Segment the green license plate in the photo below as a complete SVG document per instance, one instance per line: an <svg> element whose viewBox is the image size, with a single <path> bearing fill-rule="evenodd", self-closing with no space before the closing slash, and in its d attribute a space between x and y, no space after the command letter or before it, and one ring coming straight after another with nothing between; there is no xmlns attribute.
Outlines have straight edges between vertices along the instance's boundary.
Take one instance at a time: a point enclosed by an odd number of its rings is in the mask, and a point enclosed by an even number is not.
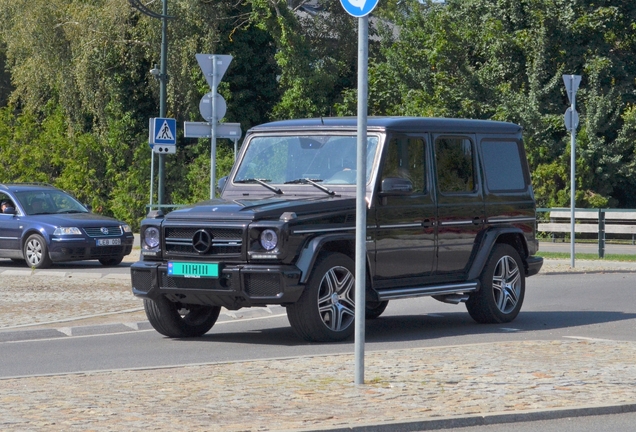
<svg viewBox="0 0 636 432"><path fill-rule="evenodd" d="M177 276L193 278L200 278L205 277L214 278L218 278L219 274L219 263L204 263L182 262L168 262L168 276Z"/></svg>

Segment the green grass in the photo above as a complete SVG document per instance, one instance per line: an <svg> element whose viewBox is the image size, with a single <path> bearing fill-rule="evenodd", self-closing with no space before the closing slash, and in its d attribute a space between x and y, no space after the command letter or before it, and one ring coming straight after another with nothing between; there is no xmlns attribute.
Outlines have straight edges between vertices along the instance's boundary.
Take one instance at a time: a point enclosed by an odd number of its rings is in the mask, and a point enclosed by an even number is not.
<svg viewBox="0 0 636 432"><path fill-rule="evenodd" d="M588 253L575 253L575 259L588 260L622 261L625 262L636 262L636 255L624 254L605 254L605 258L599 258L598 254ZM570 259L570 252L551 252L539 251L536 255L549 259Z"/></svg>

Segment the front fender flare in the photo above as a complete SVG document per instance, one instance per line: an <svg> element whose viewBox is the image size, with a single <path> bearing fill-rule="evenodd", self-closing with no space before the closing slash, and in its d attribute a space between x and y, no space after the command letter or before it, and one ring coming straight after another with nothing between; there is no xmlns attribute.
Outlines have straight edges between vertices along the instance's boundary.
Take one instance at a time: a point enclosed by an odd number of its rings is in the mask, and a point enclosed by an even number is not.
<svg viewBox="0 0 636 432"><path fill-rule="evenodd" d="M333 234L315 237L308 241L304 248L302 249L298 259L295 265L302 271L299 283L306 283L317 258L319 254L324 248L325 245L332 242L350 242L355 246L355 233L349 234Z"/></svg>

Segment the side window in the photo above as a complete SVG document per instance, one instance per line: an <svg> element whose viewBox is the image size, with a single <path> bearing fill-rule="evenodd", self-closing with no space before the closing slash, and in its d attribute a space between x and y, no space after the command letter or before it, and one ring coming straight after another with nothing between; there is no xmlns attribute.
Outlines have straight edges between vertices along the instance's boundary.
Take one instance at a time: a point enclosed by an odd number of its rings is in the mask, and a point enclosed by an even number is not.
<svg viewBox="0 0 636 432"><path fill-rule="evenodd" d="M11 199L10 200L9 196L3 193L0 193L0 205L3 205L4 208L5 203L10 206L15 207L15 205ZM1 207L0 209L0 213L3 213L3 211Z"/></svg>
<svg viewBox="0 0 636 432"><path fill-rule="evenodd" d="M482 157L486 181L489 190L494 191L524 190L526 186L524 178L524 172L522 166L519 144L513 141L483 141L481 144Z"/></svg>
<svg viewBox="0 0 636 432"><path fill-rule="evenodd" d="M438 187L440 192L445 193L460 193L473 192L475 189L474 154L472 141L468 138L456 137L438 137L435 142L435 153L437 169Z"/></svg>
<svg viewBox="0 0 636 432"><path fill-rule="evenodd" d="M410 180L413 185L413 192L420 193L426 193L425 150L425 142L422 138L406 137L397 137L390 140L386 159L383 167L382 180L389 177L395 177L404 178Z"/></svg>

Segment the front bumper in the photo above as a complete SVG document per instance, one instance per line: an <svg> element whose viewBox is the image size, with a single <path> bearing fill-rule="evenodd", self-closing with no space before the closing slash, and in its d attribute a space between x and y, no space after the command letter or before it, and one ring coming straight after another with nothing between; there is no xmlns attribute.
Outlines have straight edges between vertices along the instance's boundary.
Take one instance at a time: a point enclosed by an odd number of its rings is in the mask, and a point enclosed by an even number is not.
<svg viewBox="0 0 636 432"><path fill-rule="evenodd" d="M115 237L110 237L107 239L121 239L121 245L113 245L97 246L97 242L98 238L84 237L52 237L49 246L49 253L51 260L55 262L81 260L89 260L94 259L125 256L130 254L133 246L134 236L132 234Z"/></svg>
<svg viewBox="0 0 636 432"><path fill-rule="evenodd" d="M152 299L164 295L173 301L182 303L223 306L231 310L258 305L294 303L300 296L304 286L299 284L301 272L297 267L287 265L222 265L219 278L192 278L167 276L167 263L159 262L140 261L131 265L132 292L135 296Z"/></svg>

